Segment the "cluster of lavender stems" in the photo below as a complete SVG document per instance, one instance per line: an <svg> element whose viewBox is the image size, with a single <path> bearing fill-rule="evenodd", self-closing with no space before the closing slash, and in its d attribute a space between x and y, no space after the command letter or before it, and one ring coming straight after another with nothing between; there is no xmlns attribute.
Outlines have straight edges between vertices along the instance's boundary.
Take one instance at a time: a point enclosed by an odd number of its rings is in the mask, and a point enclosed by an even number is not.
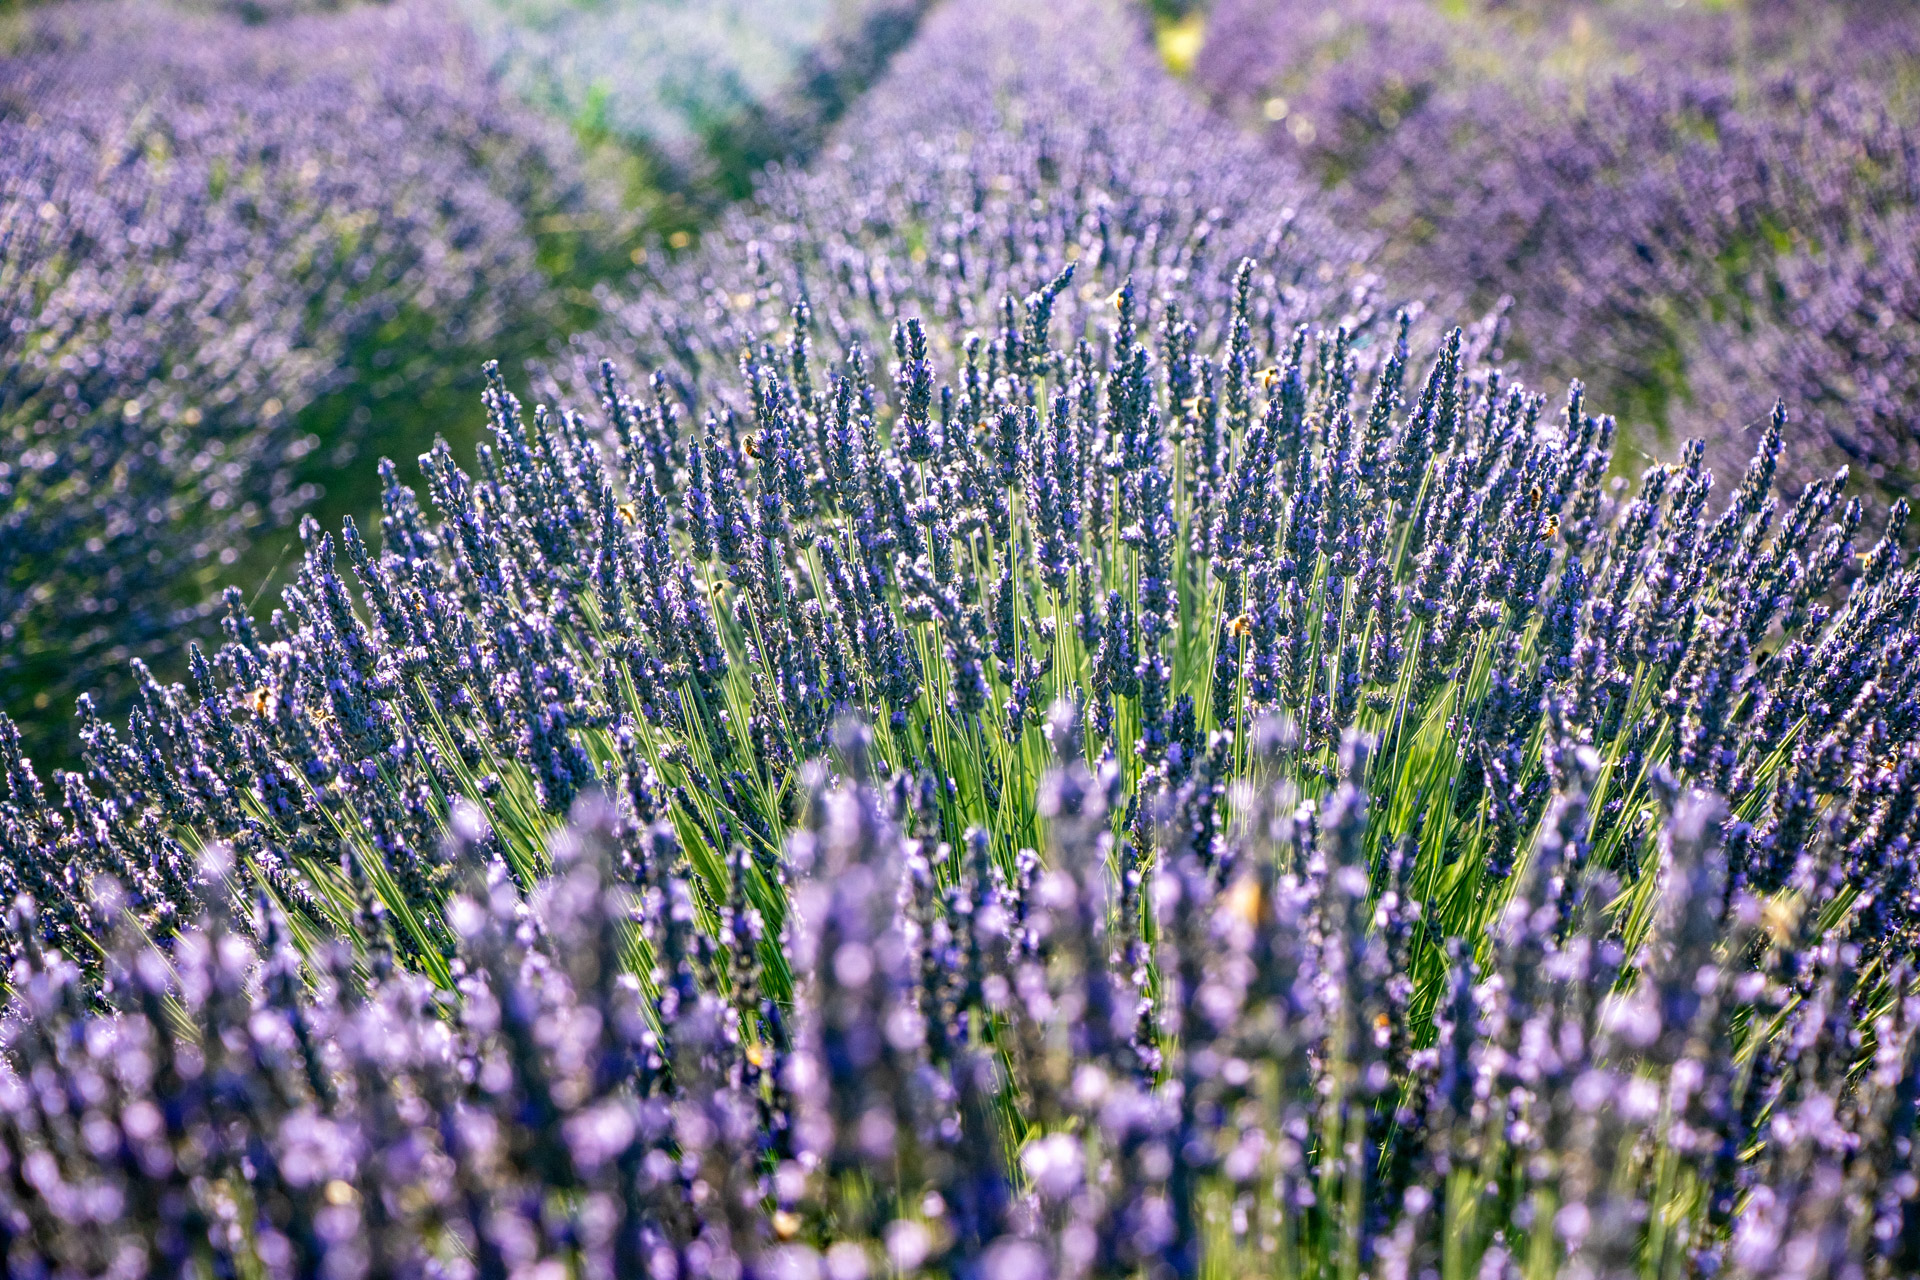
<svg viewBox="0 0 1920 1280"><path fill-rule="evenodd" d="M1157 801L1151 864L1136 867L1116 764L1077 756L1082 727L1064 706L1048 726L1058 753L1037 786L1045 850L1004 862L983 829L945 841L930 779L869 774L877 741L853 726L837 736L838 764L803 771L803 814L776 858L742 847L707 867L670 820L642 824L623 801L589 797L547 835L540 878L521 886L477 807L456 807L439 854L459 883L444 901L445 974L436 980L397 959L392 921L364 888L355 945L312 942L265 891L243 917L226 904L237 865L215 846L194 881L211 906L163 950L139 936L112 886L95 896L98 976L35 943L32 910L19 911L0 1099L0 1244L11 1272L24 1275L1022 1277L1235 1274L1421 1276L1902 1275L1914 1266L1912 1136L1917 1085L1910 972L1821 927L1837 903L1735 888L1723 801L1663 784L1640 883L1598 866L1586 836L1607 768L1592 748L1548 739L1549 799L1509 893L1463 938L1422 898L1419 840L1394 837L1369 783L1378 744L1349 733L1330 786L1308 799L1289 777L1290 736L1264 734L1225 831L1194 805L1194 779Z"/></svg>
<svg viewBox="0 0 1920 1280"><path fill-rule="evenodd" d="M555 367L553 401L529 409L490 375L487 440L469 470L444 443L422 458L425 501L387 463L380 531L304 525L305 553L265 622L229 592L223 646L192 649L182 685L147 672L124 720L82 701L83 770L42 776L0 720L0 877L8 1003L0 1028L0 1263L19 1276L820 1277L1896 1277L1920 1269L1915 831L1920 735L1920 573L1905 554L1905 502L1870 526L1845 473L1783 485L1789 410L1777 406L1745 471L1719 484L1698 443L1629 484L1612 478L1618 428L1574 387L1548 400L1501 364L1495 327L1445 331L1377 301L1363 251L1302 213L1263 222L1254 193L1293 190L1294 174L1184 115L1125 22L1094 4L1055 18L938 12L813 171L781 176L672 273L683 322L602 332L651 376ZM913 112L950 75L964 139ZM862 218L829 237L825 202L872 178ZM1019 102L1078 103L1077 113L1006 123Z"/></svg>
<svg viewBox="0 0 1920 1280"><path fill-rule="evenodd" d="M1913 251L1920 187L1911 93L1920 35L1911 7L1873 3L1650 4L1502 6L1449 17L1424 0L1370 0L1336 7L1224 0L1214 7L1195 77L1213 98L1256 123L1277 150L1307 164L1325 181L1339 213L1387 233L1387 267L1442 293L1510 307L1511 351L1538 374L1586 379L1599 406L1619 412L1641 453L1673 460L1683 439L1702 438L1717 470L1737 470L1776 396L1786 396L1802 417L1783 464L1798 484L1845 463L1881 509L1920 477L1910 409L1920 391L1920 259Z"/></svg>

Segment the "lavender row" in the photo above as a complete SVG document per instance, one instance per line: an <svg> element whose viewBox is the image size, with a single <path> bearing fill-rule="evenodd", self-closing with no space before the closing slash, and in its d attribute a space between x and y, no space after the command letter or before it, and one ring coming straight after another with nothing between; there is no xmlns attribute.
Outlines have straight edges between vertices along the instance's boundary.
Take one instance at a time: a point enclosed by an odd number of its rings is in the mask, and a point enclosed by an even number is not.
<svg viewBox="0 0 1920 1280"><path fill-rule="evenodd" d="M776 166L763 177L755 199L722 215L689 258L649 264L624 293L603 291L607 323L577 339L577 368L557 370L562 392L577 397L596 382L599 358L660 370L691 404L735 367L741 350L781 331L796 304L808 307L827 351L884 351L896 321L920 316L932 343L956 343L938 354L959 361L966 331L994 332L1013 322L1002 309L1048 283L1067 262L1076 266L1075 285L1055 298L1054 314L1075 333L1086 329L1124 279L1145 291L1178 290L1191 320L1210 341L1221 336L1232 301L1232 272L1248 256L1259 262L1262 288L1253 295L1262 353L1272 357L1296 323L1345 322L1358 333L1392 316L1370 267L1371 241L1342 231L1317 212L1310 185L1292 165L1267 157L1171 82L1129 16L1097 0L1083 0L1038 14L1012 6L939 10L840 126L819 162L802 171Z"/></svg>
<svg viewBox="0 0 1920 1280"><path fill-rule="evenodd" d="M1620 411L1642 446L1671 458L1676 442L1698 435L1722 469L1737 466L1777 394L1806 419L1786 463L1798 481L1844 461L1885 500L1910 488L1920 464L1908 423L1920 319L1911 223L1919 190L1907 84L1920 30L1899 6L1761 4L1718 12L1557 7L1453 21L1417 0L1375 0L1323 14L1296 5L1219 4L1196 75L1212 95L1260 122L1273 146L1310 164L1333 189L1339 209L1389 231L1393 266L1434 287L1512 306L1513 351L1542 373L1587 377L1602 405ZM1490 33L1511 56L1483 57Z"/></svg>
<svg viewBox="0 0 1920 1280"><path fill-rule="evenodd" d="M545 303L530 211L589 212L564 146L497 99L460 28L434 5L374 6L250 27L235 18L86 3L35 12L20 46L0 62L0 368L0 681L9 710L58 723L78 690L121 682L129 656L176 652L207 596L260 533L290 524L317 496L315 450L350 451L374 432L364 407L321 441L308 411L356 377L390 407L444 384L462 354L495 346Z"/></svg>
<svg viewBox="0 0 1920 1280"><path fill-rule="evenodd" d="M681 405L608 388L600 425L489 394L496 438L471 476L442 448L425 460L438 519L393 486L379 556L348 526L352 587L319 530L266 639L234 599L227 647L195 662L192 690L149 683L125 731L88 718L89 779L65 774L51 797L12 750L0 834L8 892L41 904L25 953L57 947L83 988L117 985L97 940L125 928L177 958L209 894L240 920L261 900L316 957L344 938L370 973L392 963L448 993L463 987L462 829L505 893L536 892L564 816L597 794L628 827L622 873L698 921L656 955L714 945L754 973L684 990L656 980L659 1034L706 1024L686 1011L698 990L768 992L743 1046L824 1024L826 1068L782 1067L735 1103L688 1085L720 1110L661 1143L744 1178L757 1167L725 1142L772 1145L744 1188L681 1165L695 1210L675 1249L758 1231L856 1243L934 1201L973 1214L915 1135L983 1145L1068 1132L1032 1156L1034 1179L1100 1132L1094 1189L1070 1182L1032 1228L1069 1272L1196 1258L1219 1133L1262 1133L1234 1168L1297 1171L1274 1202L1307 1251L1439 1248L1467 1214L1471 1250L1687 1250L1766 1274L1778 1247L1858 1260L1894 1244L1846 1233L1860 1202L1905 1212L1893 1137L1901 1065L1878 1094L1853 1079L1908 991L1914 922L1915 572L1901 560L1898 521L1856 562L1858 507L1830 478L1783 505L1771 495L1779 430L1717 511L1698 449L1617 499L1606 484L1612 426L1470 367L1455 333L1416 386L1397 348L1363 378L1346 334L1301 334L1271 378L1255 366L1249 301L1209 356L1169 305L1151 334L1129 289L1099 342L1055 348L1043 291L951 378L936 373L918 324L901 326L890 396L855 363L815 365L803 318L783 349L745 362L755 413L683 430ZM1326 991L1305 975L1240 1006L1249 977L1184 901L1263 919L1295 899L1266 864L1343 913L1343 933L1296 926L1403 1005L1347 1010L1325 1028L1349 1057L1212 1050ZM892 941L895 875L848 863L888 855L884 828L816 792L818 758L886 790L925 859L921 934L981 958L914 965ZM1424 1123L1418 1092L1444 1079L1475 1161L1445 1213L1418 1161L1381 1184ZM1441 1008L1567 1068L1515 1062L1495 1104L1439 1067ZM1058 943L1089 984L1049 994L1024 976L896 1007L888 982L958 983L968 966ZM938 1034L1017 1066L1014 1004L1029 1010L1053 1084L914 1066ZM1320 1115L1315 1071L1359 1091L1322 1118L1363 1146L1337 1161L1282 1114ZM838 1138L765 1112L776 1090L820 1093ZM1605 1198L1638 1183L1640 1133L1614 1124L1658 1124L1658 1201ZM979 935L994 877L1036 896L1004 906L1006 939ZM992 1214L926 1232L958 1249L1007 1231ZM562 1133L537 1099L500 1143ZM768 932L744 951L723 910L758 910ZM1257 1079L1279 1112L1233 1121ZM861 1183L892 1149L905 1184ZM790 911L834 939L778 938ZM1507 1027L1470 1001L1523 999ZM775 1201L787 1141L803 1176ZM1304 942L1275 942L1274 964L1306 964ZM1617 986L1621 1011L1600 1032L1599 994ZM819 888L792 887L816 857L830 872ZM873 1110L916 1103L923 1089L936 1119ZM1068 1124L1075 1105L1099 1111L1101 1130ZM221 876L203 883L205 851L225 849ZM1105 1092L1127 1063L1140 1094ZM1819 1036L1787 1015L1818 1006Z"/></svg>

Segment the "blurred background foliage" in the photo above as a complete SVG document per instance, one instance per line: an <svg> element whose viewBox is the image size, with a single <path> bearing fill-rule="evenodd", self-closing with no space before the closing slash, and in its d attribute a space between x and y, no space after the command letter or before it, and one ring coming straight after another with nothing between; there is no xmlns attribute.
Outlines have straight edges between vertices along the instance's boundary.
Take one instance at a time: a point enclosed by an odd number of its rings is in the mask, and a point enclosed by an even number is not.
<svg viewBox="0 0 1920 1280"><path fill-rule="evenodd" d="M413 459L443 435L465 454L482 428L481 364L497 358L509 378L599 322L610 284L694 247L703 225L773 160L800 161L916 27L924 0L553 3L542 0L139 0L9 3L0 15L0 485L0 706L28 727L30 748L48 763L69 763L60 730L84 690L116 710L127 696L131 658L177 677L184 640L209 624L211 602L230 581L271 605L277 573L298 555L297 518L370 517L385 483L372 456L393 457L401 482L415 482Z"/></svg>
<svg viewBox="0 0 1920 1280"><path fill-rule="evenodd" d="M1320 180L1340 218L1379 235L1383 266L1404 282L1508 315L1507 354L1537 379L1584 377L1596 403L1620 416L1630 459L1670 458L1685 438L1704 438L1716 467L1736 470L1778 394L1797 419L1789 473L1800 482L1846 464L1856 485L1879 503L1911 489L1920 461L1912 428L1920 350L1920 268L1916 268L1915 86L1920 83L1920 31L1912 5L1881 0L1359 0L1333 5L1282 0L1215 0L1186 58L1194 86ZM1176 0L1155 0L1163 32L1184 19Z"/></svg>

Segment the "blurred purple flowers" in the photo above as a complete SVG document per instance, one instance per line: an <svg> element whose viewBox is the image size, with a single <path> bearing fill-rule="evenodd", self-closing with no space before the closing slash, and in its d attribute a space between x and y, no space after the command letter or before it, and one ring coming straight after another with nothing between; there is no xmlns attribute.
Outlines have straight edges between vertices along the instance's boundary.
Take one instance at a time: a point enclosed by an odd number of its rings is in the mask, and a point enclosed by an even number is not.
<svg viewBox="0 0 1920 1280"><path fill-rule="evenodd" d="M392 401L437 386L544 302L530 212L585 200L565 149L534 120L504 105L473 63L465 32L431 3L289 17L262 26L103 3L55 8L29 18L23 41L0 62L0 315L0 683L7 708L26 713L118 679L129 657L177 651L182 632L253 537L288 523L318 495L301 460L322 446L345 458L372 433L364 407L321 441L302 413L357 376Z"/></svg>
<svg viewBox="0 0 1920 1280"><path fill-rule="evenodd" d="M1642 448L1671 457L1679 440L1701 437L1715 467L1739 467L1775 396L1784 396L1802 421L1782 462L1799 482L1845 462L1883 500L1909 490L1920 471L1911 415L1920 387L1920 268L1912 226L1920 190L1906 81L1920 31L1904 6L1864 3L1811 6L1776 0L1737 5L1506 6L1459 20L1416 0L1376 0L1330 9L1228 1L1216 7L1195 77L1216 100L1260 122L1276 149L1301 158L1330 186L1336 208L1385 233L1390 269L1481 306L1510 305L1509 352L1543 375L1584 377Z"/></svg>

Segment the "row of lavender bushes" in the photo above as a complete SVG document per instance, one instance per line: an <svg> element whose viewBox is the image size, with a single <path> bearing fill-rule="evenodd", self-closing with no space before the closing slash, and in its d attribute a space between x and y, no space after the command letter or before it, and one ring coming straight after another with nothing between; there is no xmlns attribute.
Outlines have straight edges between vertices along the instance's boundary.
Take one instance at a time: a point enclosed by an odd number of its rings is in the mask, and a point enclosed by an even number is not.
<svg viewBox="0 0 1920 1280"><path fill-rule="evenodd" d="M550 6L534 14L434 0L148 5L76 0L12 18L0 64L0 589L0 705L22 722L37 753L70 762L63 727L83 689L124 711L129 657L172 665L184 637L210 621L219 583L260 579L275 567L301 511L370 512L379 495L361 451L423 448L442 429L467 442L478 428L479 365L493 355L515 366L599 317L591 287L623 275L652 239L698 223L678 191L732 196L748 167L808 145L912 30L913 4L830 6L790 32L788 56L701 116L706 157L674 150L674 172L627 172L659 141L533 110L557 105L512 73L547 48L511 38L558 22L568 47L604 61L568 71L570 89L586 92L618 68L623 92L674 99L662 65L621 55L620 34L654 30L659 7ZM675 48L697 32L724 35L749 15L712 3L675 7Z"/></svg>
<svg viewBox="0 0 1920 1280"><path fill-rule="evenodd" d="M1337 6L1223 0L1209 7L1208 40L1193 73L1204 91L1318 176L1343 214L1385 233L1393 270L1484 307L1511 302L1512 352L1540 375L1585 377L1600 406L1620 411L1642 453L1674 458L1681 440L1703 438L1716 466L1738 466L1778 394L1802 413L1785 464L1799 482L1845 462L1882 504L1920 477L1912 408L1920 391L1920 150L1912 98L1920 31L1909 6L1865 0L1834 4L1773 0L1472 5L1464 13L1426 0L1373 0Z"/></svg>
<svg viewBox="0 0 1920 1280"><path fill-rule="evenodd" d="M30 12L0 71L0 593L0 684L7 710L30 721L44 744L82 690L100 689L118 704L129 657L172 656L256 539L289 526L369 440L405 438L409 415L467 405L477 393L480 353L520 345L553 314L548 269L576 236L545 229L617 224L619 209L595 200L575 166L569 139L500 98L458 22L431 2L287 15L268 21L139 5L82 2Z"/></svg>
<svg viewBox="0 0 1920 1280"><path fill-rule="evenodd" d="M912 92L898 73L840 126L816 165L769 167L752 202L731 208L704 231L699 254L647 263L627 281L601 287L602 323L572 338L567 358L547 362L535 387L554 402L589 403L599 396L603 360L646 370L658 394L672 395L694 416L749 414L757 400L736 378L743 350L773 361L764 343L789 331L797 311L806 315L806 346L858 357L876 371L905 337L898 325L917 319L929 354L953 367L979 365L983 342L1019 330L1018 302L1072 265L1079 277L1051 295L1049 307L1069 333L1089 333L1113 310L1116 284L1130 278L1141 295L1177 295L1199 341L1224 342L1231 297L1228 280L1243 260L1257 264L1249 315L1264 351L1278 351L1299 323L1343 324L1369 333L1404 304L1418 320L1420 304L1386 296L1373 266L1375 239L1335 225L1291 163L1273 161L1166 78L1096 4L1089 39L1078 49L1029 56L1005 18L976 37L962 74L937 71L938 43L922 41L912 68L940 91ZM1492 318L1475 327L1478 346L1498 343ZM1123 110L1116 84L1140 102Z"/></svg>
<svg viewBox="0 0 1920 1280"><path fill-rule="evenodd" d="M775 177L762 210L731 217L625 332L653 379L554 365L563 400L530 411L494 382L477 469L441 445L423 459L430 503L389 477L380 537L306 527L307 553L266 627L232 593L223 648L192 652L188 685L146 681L128 721L84 715L85 772L43 778L1 731L0 885L14 909L0 1095L0 1256L19 1275L954 1277L1907 1275L1917 1267L1914 770L1920 757L1920 575L1902 549L1904 502L1874 531L1839 474L1781 491L1784 413L1736 481L1717 484L1696 445L1628 490L1612 481L1615 422L1501 373L1493 326L1448 331L1376 296L1361 249L1289 202L1304 180L1191 109L1123 16L1089 0L1042 17L1017 4L938 11L812 172Z"/></svg>

